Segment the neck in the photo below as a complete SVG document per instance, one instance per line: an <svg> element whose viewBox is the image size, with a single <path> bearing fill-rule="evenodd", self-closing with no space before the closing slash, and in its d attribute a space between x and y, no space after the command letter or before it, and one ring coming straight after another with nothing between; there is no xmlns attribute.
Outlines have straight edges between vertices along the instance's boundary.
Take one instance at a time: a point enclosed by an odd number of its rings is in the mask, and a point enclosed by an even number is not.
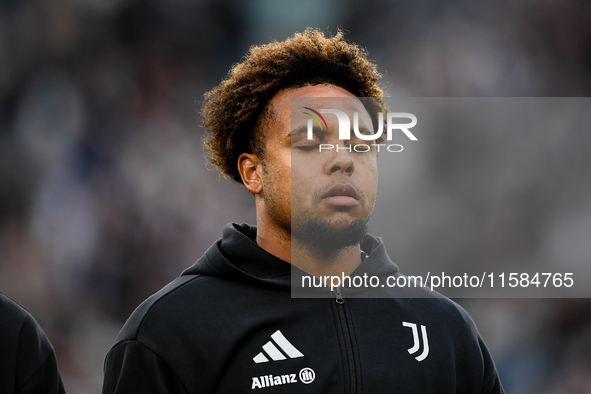
<svg viewBox="0 0 591 394"><path fill-rule="evenodd" d="M312 249L307 246L296 241L292 241L292 246L291 259L290 263L297 267L301 270L317 277L349 275L361 264L360 248L359 244L333 251Z"/></svg>
<svg viewBox="0 0 591 394"><path fill-rule="evenodd" d="M289 233L276 229L271 228L265 225L259 220L257 220L257 244L262 248L271 254L287 262L291 263L291 237Z"/></svg>
<svg viewBox="0 0 591 394"><path fill-rule="evenodd" d="M359 244L333 251L320 250L312 248L310 246L292 239L291 229L279 225L266 215L261 215L257 214L257 242L260 247L275 256L293 265L307 273L316 276L350 275L361 263L360 248Z"/></svg>
<svg viewBox="0 0 591 394"><path fill-rule="evenodd" d="M288 223L282 226L272 219L267 212L264 206L262 199L257 197L256 200L257 226L257 237L256 241L259 246L271 254L283 260L291 263L291 231Z"/></svg>

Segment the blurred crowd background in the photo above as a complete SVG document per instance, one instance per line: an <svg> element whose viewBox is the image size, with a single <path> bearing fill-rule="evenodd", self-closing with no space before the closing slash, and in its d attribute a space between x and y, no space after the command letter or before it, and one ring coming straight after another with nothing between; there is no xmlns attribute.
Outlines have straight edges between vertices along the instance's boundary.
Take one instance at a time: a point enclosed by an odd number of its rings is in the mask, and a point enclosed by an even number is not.
<svg viewBox="0 0 591 394"><path fill-rule="evenodd" d="M253 198L240 187L223 178L203 160L198 109L204 93L220 82L232 64L239 61L251 45L281 40L310 25L334 34L339 27L348 30L347 39L366 47L384 77L384 85L390 96L588 96L591 92L591 3L581 0L411 1L304 0L287 2L272 0L1 0L0 5L0 290L21 303L36 317L54 344L67 392L77 394L100 393L103 359L128 315L142 301L191 265L220 235L226 222L255 222ZM575 139L552 136L543 140L559 152L559 157L534 172L537 161L508 160L509 167L483 174L500 178L489 202L470 208L484 216L494 207L495 214L468 253L459 254L459 265L473 258L507 261L563 250L575 264L591 264L588 246L591 234L590 133L579 133ZM490 348L508 393L591 393L591 303L589 299L459 299L473 317ZM453 220L453 196L440 191L447 184L479 176L466 171L475 161L493 168L501 139L463 157L450 158L438 150L422 162L423 173L448 204L422 203L439 221ZM437 253L461 252L461 247L446 248L447 242L418 236L432 221L402 215L395 227L402 238L409 227L411 235L389 247L389 255L402 266L431 258ZM401 192L395 202L403 207L415 197ZM532 170L514 178L511 165L524 166ZM531 174L537 177L536 187L518 188ZM475 240L461 233L454 245ZM448 136L461 145L465 136Z"/></svg>

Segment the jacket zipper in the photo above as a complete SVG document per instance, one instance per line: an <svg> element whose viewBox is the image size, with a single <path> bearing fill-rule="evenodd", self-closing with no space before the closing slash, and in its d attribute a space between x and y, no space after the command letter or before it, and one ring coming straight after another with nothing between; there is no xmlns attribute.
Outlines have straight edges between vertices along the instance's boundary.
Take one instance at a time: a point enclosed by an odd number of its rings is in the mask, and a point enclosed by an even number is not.
<svg viewBox="0 0 591 394"><path fill-rule="evenodd" d="M341 290L338 286L335 290L336 304L337 313L343 334L347 358L349 377L348 381L350 389L344 392L353 394L357 392L356 388L357 382L353 345L347 316L344 305L345 301L341 294Z"/></svg>

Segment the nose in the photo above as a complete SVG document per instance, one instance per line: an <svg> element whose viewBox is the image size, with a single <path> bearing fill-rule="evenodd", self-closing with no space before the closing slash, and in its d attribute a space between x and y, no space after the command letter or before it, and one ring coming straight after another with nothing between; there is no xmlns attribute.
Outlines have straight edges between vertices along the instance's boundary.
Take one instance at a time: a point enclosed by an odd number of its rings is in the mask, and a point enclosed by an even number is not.
<svg viewBox="0 0 591 394"><path fill-rule="evenodd" d="M347 174L352 175L355 169L354 161L351 156L349 152L348 147L344 149L339 149L339 152L334 155L331 161L328 166L329 171L329 175L339 172Z"/></svg>

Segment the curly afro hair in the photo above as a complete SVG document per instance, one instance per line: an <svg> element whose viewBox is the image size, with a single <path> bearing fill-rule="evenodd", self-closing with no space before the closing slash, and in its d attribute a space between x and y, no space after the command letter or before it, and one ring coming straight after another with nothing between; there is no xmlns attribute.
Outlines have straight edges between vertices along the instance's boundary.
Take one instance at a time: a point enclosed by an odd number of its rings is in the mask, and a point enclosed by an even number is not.
<svg viewBox="0 0 591 394"><path fill-rule="evenodd" d="M346 89L357 97L372 97L377 98L364 103L376 126L378 112L387 112L387 108L382 99L384 94L378 83L380 77L376 65L368 60L366 51L357 45L346 42L341 31L332 37L327 37L319 30L309 28L282 42L273 42L266 45L251 47L248 56L240 63L233 65L227 76L216 88L205 94L205 100L201 112L203 126L206 130L204 144L208 152L208 160L220 169L222 173L240 184L242 181L237 166L238 157L244 152L256 154L264 160L264 144L261 140L258 130L267 111L267 104L282 89L327 83Z"/></svg>

